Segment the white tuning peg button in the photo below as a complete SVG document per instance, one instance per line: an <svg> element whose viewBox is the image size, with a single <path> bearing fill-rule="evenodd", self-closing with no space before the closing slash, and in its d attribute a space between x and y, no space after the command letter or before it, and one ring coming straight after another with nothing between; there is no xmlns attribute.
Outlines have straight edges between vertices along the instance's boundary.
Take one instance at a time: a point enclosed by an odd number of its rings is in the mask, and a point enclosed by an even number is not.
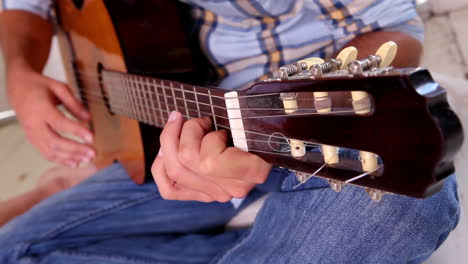
<svg viewBox="0 0 468 264"><path fill-rule="evenodd" d="M376 53L376 55L380 56L381 60L379 67L380 68L384 68L390 66L396 55L397 51L397 45L394 41L389 41L380 46Z"/></svg>
<svg viewBox="0 0 468 264"><path fill-rule="evenodd" d="M341 63L340 69L346 69L349 63L352 61L356 60L358 53L357 49L353 46L351 46L344 49L337 55L336 59L337 59L341 60L342 64Z"/></svg>

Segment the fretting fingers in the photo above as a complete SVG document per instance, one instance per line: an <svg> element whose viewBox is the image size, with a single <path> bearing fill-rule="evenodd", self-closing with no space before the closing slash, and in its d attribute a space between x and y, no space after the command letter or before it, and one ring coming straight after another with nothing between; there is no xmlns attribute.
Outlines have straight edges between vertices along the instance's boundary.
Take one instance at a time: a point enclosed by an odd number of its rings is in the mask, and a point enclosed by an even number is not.
<svg viewBox="0 0 468 264"><path fill-rule="evenodd" d="M199 163L201 143L206 133L210 132L211 126L211 120L208 118L204 118L202 119L192 119L184 123L181 134L178 152L178 159L183 165L191 170L196 173L199 171Z"/></svg>
<svg viewBox="0 0 468 264"><path fill-rule="evenodd" d="M153 177L158 187L160 193L163 198L169 200L194 201L211 202L215 200L208 195L204 193L195 191L180 185L168 177L161 157L157 157L154 162L152 166L152 171Z"/></svg>
<svg viewBox="0 0 468 264"><path fill-rule="evenodd" d="M161 150L159 156L161 158L161 153L164 153L162 158L168 177L173 180L193 190L209 194L217 201L224 202L229 201L232 197L220 187L208 180L204 179L199 175L198 175L190 169L185 167L179 159L178 151L180 142L180 137L183 124L183 118L181 114L177 112L172 112L165 127L160 136Z"/></svg>

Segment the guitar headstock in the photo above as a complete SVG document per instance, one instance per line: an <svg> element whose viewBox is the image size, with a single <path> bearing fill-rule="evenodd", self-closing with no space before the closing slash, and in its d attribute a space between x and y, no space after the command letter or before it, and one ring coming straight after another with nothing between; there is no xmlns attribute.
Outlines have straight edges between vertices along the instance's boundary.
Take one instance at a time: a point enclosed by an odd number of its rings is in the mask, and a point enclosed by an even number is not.
<svg viewBox="0 0 468 264"><path fill-rule="evenodd" d="M257 83L245 90L226 94L228 98L235 99L238 111L236 120L242 120L242 128L232 126L234 143L276 165L294 170L300 182L304 182L312 176L328 178L334 191L339 191L346 183L365 187L372 199L378 201L385 192L394 193L421 198L429 196L440 189L444 178L454 171L453 158L463 140L460 122L446 101L445 91L433 81L428 71L421 68L396 69L390 66L398 48L394 42L388 42L381 46L376 53L361 60L356 60L357 50L353 47L346 48L334 59L326 61L319 58L311 58L281 67L270 79Z"/></svg>

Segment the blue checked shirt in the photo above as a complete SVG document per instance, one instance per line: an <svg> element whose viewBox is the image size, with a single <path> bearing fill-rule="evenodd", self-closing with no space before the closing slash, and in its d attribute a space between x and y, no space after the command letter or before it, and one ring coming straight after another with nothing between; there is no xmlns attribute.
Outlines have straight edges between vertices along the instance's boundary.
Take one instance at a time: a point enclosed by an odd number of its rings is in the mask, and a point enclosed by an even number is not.
<svg viewBox="0 0 468 264"><path fill-rule="evenodd" d="M199 40L205 53L223 80L221 87L232 89L238 88L254 81L266 78L269 73L280 66L306 57L315 56L324 58L329 57L341 48L355 36L369 32L382 30L403 32L422 42L423 36L423 25L416 11L414 2L410 0L258 0L182 0L193 7L192 14L196 19L195 25L199 32ZM35 13L47 19L51 0L1 0L3 9L20 9Z"/></svg>

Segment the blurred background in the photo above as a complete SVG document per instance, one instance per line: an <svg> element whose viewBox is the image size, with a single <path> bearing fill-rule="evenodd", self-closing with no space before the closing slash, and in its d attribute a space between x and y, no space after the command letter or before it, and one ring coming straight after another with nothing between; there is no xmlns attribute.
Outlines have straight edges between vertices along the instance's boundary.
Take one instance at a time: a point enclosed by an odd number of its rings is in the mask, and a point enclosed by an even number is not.
<svg viewBox="0 0 468 264"><path fill-rule="evenodd" d="M468 93L468 0L423 0L418 2L421 16L425 22L426 30L424 48L424 54L421 65L430 69L435 79L447 89L451 104L461 118L465 128L465 142L468 141ZM6 199L30 189L34 186L41 174L53 165L41 157L38 153L27 141L22 130L16 122L10 122L4 124L0 123L0 200ZM447 241L431 258L427 263L464 263L468 258L468 198L468 165L466 161L468 157L468 145L466 142L457 158L456 165L459 184L459 197L462 204L462 218L456 230L452 233ZM45 70L46 74L56 79L65 81L62 62L55 40L50 58ZM4 66L0 55L0 111L9 109L5 94L5 85Z"/></svg>

